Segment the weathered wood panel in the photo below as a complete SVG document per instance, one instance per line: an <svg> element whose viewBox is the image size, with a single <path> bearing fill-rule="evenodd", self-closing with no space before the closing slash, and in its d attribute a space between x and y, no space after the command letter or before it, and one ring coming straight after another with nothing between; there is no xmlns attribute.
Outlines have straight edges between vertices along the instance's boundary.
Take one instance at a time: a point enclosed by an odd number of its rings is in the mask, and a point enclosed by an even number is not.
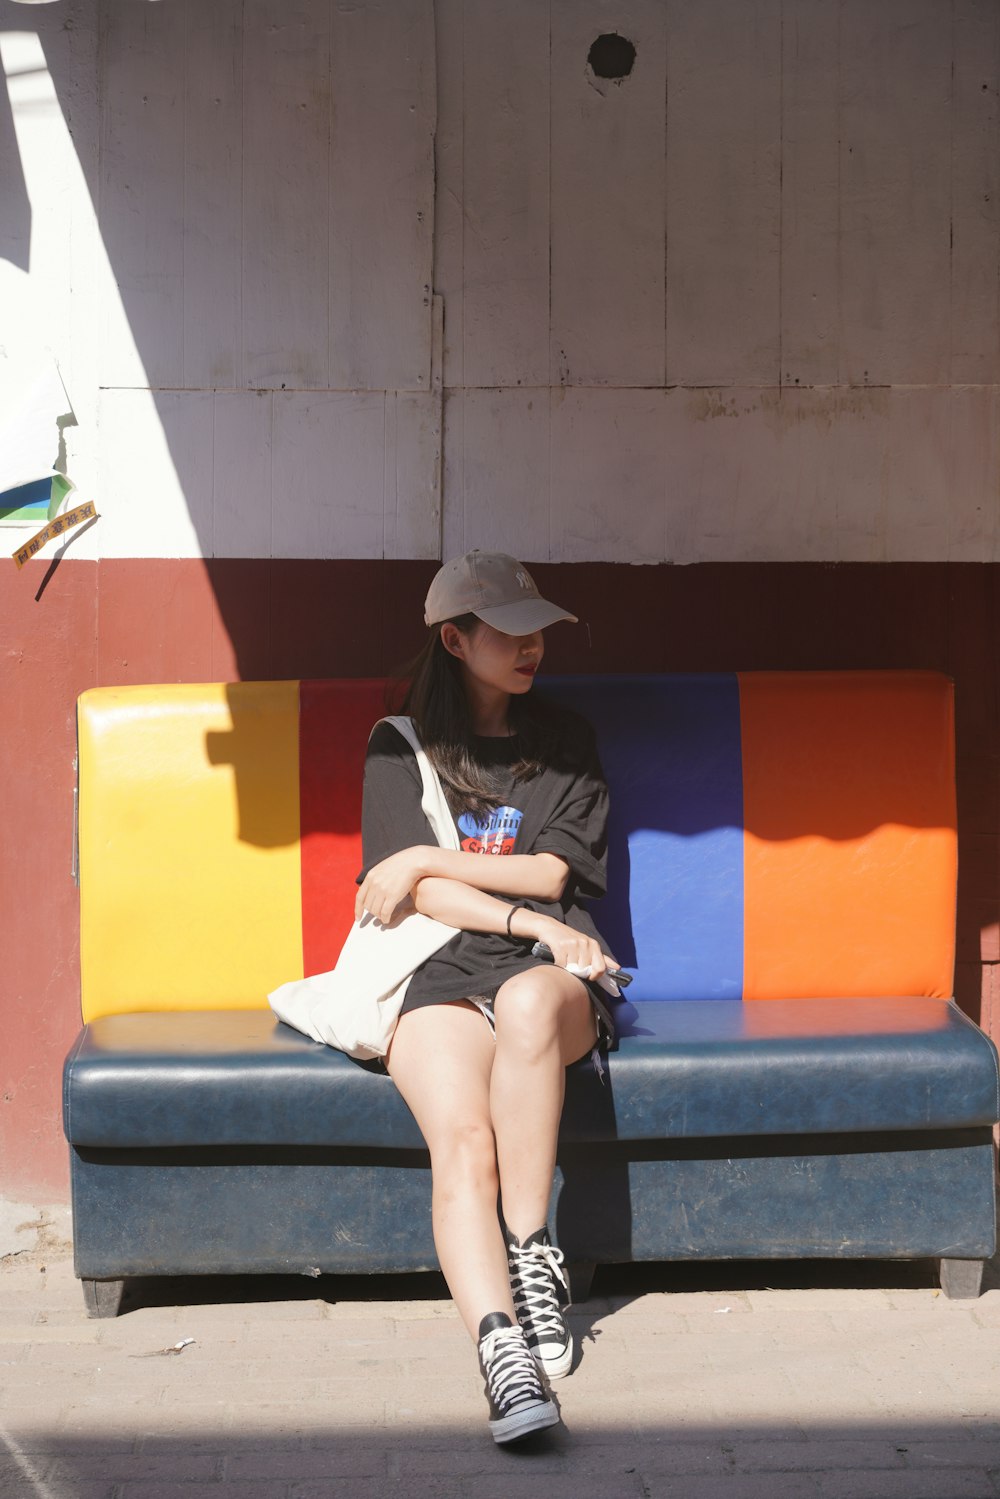
<svg viewBox="0 0 1000 1499"><path fill-rule="evenodd" d="M439 395L389 391L386 395L386 424L383 555L387 558L423 559L440 557L441 533L441 478L442 410Z"/></svg>
<svg viewBox="0 0 1000 1499"><path fill-rule="evenodd" d="M546 389L505 389L454 392L448 400L445 439L447 494L444 555L458 555L474 547L511 552L527 560L548 560L550 553L549 407L551 393Z"/></svg>
<svg viewBox="0 0 1000 1499"><path fill-rule="evenodd" d="M464 385L464 277L463 254L464 224L464 82L465 0L435 0L437 122L435 140L434 262L433 277L435 291L444 301L443 381L446 387Z"/></svg>
<svg viewBox="0 0 1000 1499"><path fill-rule="evenodd" d="M381 393L316 392L312 393L275 393L272 450L272 556L285 558L381 558L384 547L385 396Z"/></svg>
<svg viewBox="0 0 1000 1499"><path fill-rule="evenodd" d="M952 187L951 317L950 322L951 348L950 379L957 382L997 382L1000 378L1000 279L997 261L1000 238L1000 9L995 0L954 0L954 57L950 167Z"/></svg>
<svg viewBox="0 0 1000 1499"><path fill-rule="evenodd" d="M324 0L225 0L211 6L177 0L167 8L105 7L102 222L135 338L106 335L105 383L208 387L256 386L429 389L430 375L435 67L431 0L332 6Z"/></svg>
<svg viewBox="0 0 1000 1499"><path fill-rule="evenodd" d="M331 8L311 0L244 0L244 141L243 286L244 375L248 385L277 388L326 387L329 373L329 212L331 100Z"/></svg>
<svg viewBox="0 0 1000 1499"><path fill-rule="evenodd" d="M187 24L185 54L186 96L184 146L183 315L183 384L188 387L239 387L242 383L242 177L243 171L242 0L213 0L208 6L196 0L183 0Z"/></svg>
<svg viewBox="0 0 1000 1499"><path fill-rule="evenodd" d="M55 352L79 422L91 434L96 426L97 366L108 270L94 218L93 204L99 194L97 89L97 26L82 27L79 0L62 25L47 7L31 13L31 30L20 30L25 12L16 12L11 30L0 30L0 68L7 76L0 111L0 320L5 347L31 350L40 341ZM69 428L69 444L74 444L79 432ZM64 113L70 100L70 130Z"/></svg>
<svg viewBox="0 0 1000 1499"><path fill-rule="evenodd" d="M790 386L833 385L839 380L839 155L838 138L840 59L839 40L840 6L817 4L815 0L783 0L782 21L780 318L781 382Z"/></svg>
<svg viewBox="0 0 1000 1499"><path fill-rule="evenodd" d="M61 25L58 11L52 11L48 29L39 28L56 93L72 101L68 133L61 109L51 117L61 138L58 150L52 142L46 143L40 180L48 183L49 193L36 193L32 212L40 252L32 257L32 278L48 303L59 335L51 340L78 426L63 429L67 469L84 498L99 497L97 432L101 376L101 350L114 296L117 322L124 328L125 318L94 207L101 190L99 76L99 26L81 24L87 12L86 0L75 0L68 17L74 25ZM82 558L100 554L96 527L73 544L72 551ZM51 233L45 223L44 214L51 215ZM79 295L79 287L88 287L89 295Z"/></svg>
<svg viewBox="0 0 1000 1499"><path fill-rule="evenodd" d="M434 26L432 0L368 0L364 5L341 0L334 6L330 56L333 105L329 192L329 385L345 389L429 389L430 383L431 306L434 195L433 142L435 107ZM324 182L316 183L313 212L322 214Z"/></svg>
<svg viewBox="0 0 1000 1499"><path fill-rule="evenodd" d="M908 561L967 560L996 556L997 506L995 500L998 465L997 430L997 392L991 388L944 389L904 389L892 391L886 468L888 476L887 532L891 542L890 555L898 556L903 547Z"/></svg>
<svg viewBox="0 0 1000 1499"><path fill-rule="evenodd" d="M462 328L464 345L464 382L472 387L548 383L549 261L549 8L530 0L467 0L464 16L464 119Z"/></svg>
<svg viewBox="0 0 1000 1499"><path fill-rule="evenodd" d="M777 390L741 389L669 393L668 513L677 523L675 561L720 561L733 557L738 547L743 557L782 562L809 555L810 559L875 561L883 556L886 530L885 501L889 394L884 391Z"/></svg>
<svg viewBox="0 0 1000 1499"><path fill-rule="evenodd" d="M667 393L665 426L667 539L669 556L672 561L713 560L731 551L735 537L755 533L762 550L772 543L776 515L781 511L785 481L780 462L780 440L761 403L766 393L754 388L730 389L673 390Z"/></svg>
<svg viewBox="0 0 1000 1499"><path fill-rule="evenodd" d="M27 163L22 169L23 149L19 141L15 119L22 119L32 104L37 108L38 90L27 91L25 80L33 73L37 79L39 66L44 66L44 55L40 45L21 34L0 34L0 64L6 84L0 91L0 180L5 186L3 212L0 216L0 257L27 272L30 266L31 250L32 208L26 179Z"/></svg>
<svg viewBox="0 0 1000 1499"><path fill-rule="evenodd" d="M460 390L446 391L443 398L442 492L442 559L461 555L467 548L465 544L465 448L464 427L465 405L470 393Z"/></svg>
<svg viewBox="0 0 1000 1499"><path fill-rule="evenodd" d="M915 388L893 390L890 398L887 463L886 531L890 536L906 536L907 560L924 561L949 556L950 482L954 473L951 448L952 414L947 392Z"/></svg>
<svg viewBox="0 0 1000 1499"><path fill-rule="evenodd" d="M849 384L944 384L950 376L949 291L950 284L952 7L935 0L846 0L842 7L841 261L842 311L840 376Z"/></svg>
<svg viewBox="0 0 1000 1499"><path fill-rule="evenodd" d="M812 460L825 466L819 477L827 496L824 512L822 550L815 554L831 561L882 562L889 556L886 522L888 495L888 429L891 392L884 389L840 389L816 394L829 402L829 417L817 428L823 439ZM820 545L818 538L806 537L806 546ZM794 558L794 553L787 551L778 553L782 560Z"/></svg>
<svg viewBox="0 0 1000 1499"><path fill-rule="evenodd" d="M51 90L37 68L11 79L19 158L33 200L31 302L46 311L80 424L66 434L71 473L107 512L67 555L270 552L272 504L290 507L280 547L430 556L443 523L445 552L488 542L539 557L885 560L996 557L1000 11L991 0L644 0L613 14L599 0L441 0L436 10L441 130L438 141L437 284L445 289L445 377L451 384L442 508L430 312L418 268L433 226L411 227L430 195L429 127L420 109L435 95L428 0L172 0L168 7L71 0L36 15ZM397 353L400 386L379 386L379 452L367 447L377 422L295 502L272 487L267 407L215 402L209 484L203 415L173 414L165 438L155 403L118 408L108 393L98 436L96 391L290 385L334 378L328 339L341 293L353 307L337 379L386 380ZM661 332L657 318L630 332L636 285L610 284L595 312L585 282L607 244L608 173L645 184L650 218L622 264L643 280L651 260L644 233L655 214L667 213L670 370L655 378L718 382L693 406L682 389L661 401L661 429L625 392L620 405L586 405L589 387L646 378L640 366ZM586 49L599 28L630 33L638 49L634 75L619 86L586 79ZM564 302L589 353L573 367L549 367L549 223L554 338ZM644 71L659 56L671 135L653 151L655 110ZM411 279L405 311L374 295L378 281ZM640 100L648 126L637 145L618 106ZM606 536L596 487L615 491L614 537ZM346 270L330 269L328 234L350 246ZM326 458L343 437L309 433L306 449ZM666 27L666 56L642 32L644 15ZM772 167L780 153L784 178L778 217ZM782 400L754 397L754 388L784 382ZM643 455L663 449L662 484ZM583 382L553 404L552 383ZM104 244L94 226L91 194L100 199ZM621 322L620 349L602 319Z"/></svg>
<svg viewBox="0 0 1000 1499"><path fill-rule="evenodd" d="M271 457L273 397L271 392L219 392L213 400L213 504L212 555L222 557L270 557L272 548L271 485Z"/></svg>
<svg viewBox="0 0 1000 1499"><path fill-rule="evenodd" d="M102 557L195 557L211 555L213 523L213 394L208 392L121 390L103 390L100 401L99 436L99 468L102 478L100 500L100 548Z"/></svg>
<svg viewBox="0 0 1000 1499"><path fill-rule="evenodd" d="M664 392L644 390L569 390L551 393L551 557L563 561L583 561L598 558L609 561L656 562L666 559L665 454Z"/></svg>
<svg viewBox="0 0 1000 1499"><path fill-rule="evenodd" d="M440 554L440 401L436 395L405 392L159 392L116 390L101 393L101 552L105 556L364 557L434 558Z"/></svg>
<svg viewBox="0 0 1000 1499"><path fill-rule="evenodd" d="M698 385L775 385L779 380L779 295L781 0L674 0L667 14L667 383Z"/></svg>
<svg viewBox="0 0 1000 1499"><path fill-rule="evenodd" d="M101 363L102 383L113 386L177 387L183 384L184 133L185 129L184 42L187 14L185 5L104 5L100 8L103 112L101 148L100 229L129 326L123 327L113 289L104 307Z"/></svg>
<svg viewBox="0 0 1000 1499"><path fill-rule="evenodd" d="M993 387L877 389L669 391L667 402L667 500L670 554L676 561L781 561L992 560L998 557L997 508L992 499L1000 469L997 392Z"/></svg>
<svg viewBox="0 0 1000 1499"><path fill-rule="evenodd" d="M1000 506L995 502L1000 484L1000 392L995 385L970 390L954 389L946 393L950 410L950 442L948 488L948 559L957 562L1000 558Z"/></svg>
<svg viewBox="0 0 1000 1499"><path fill-rule="evenodd" d="M604 0L580 0L552 7L551 359L549 377L552 384L662 386L665 378L664 199L666 7L657 0L629 0L623 7ZM595 77L586 59L596 37L612 31L625 36L637 49L632 74L617 81Z"/></svg>
<svg viewBox="0 0 1000 1499"><path fill-rule="evenodd" d="M452 556L476 544L519 553L529 560L780 561L991 560L1000 556L995 490L1000 469L1000 394L992 387L937 389L724 387L668 390L465 391L449 393L446 423L444 554Z"/></svg>

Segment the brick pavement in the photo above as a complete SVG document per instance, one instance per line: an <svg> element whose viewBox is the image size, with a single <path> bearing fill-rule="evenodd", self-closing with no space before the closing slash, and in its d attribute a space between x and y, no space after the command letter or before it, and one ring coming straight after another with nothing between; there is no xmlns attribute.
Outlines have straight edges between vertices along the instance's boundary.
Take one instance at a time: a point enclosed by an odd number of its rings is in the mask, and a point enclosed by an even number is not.
<svg viewBox="0 0 1000 1499"><path fill-rule="evenodd" d="M932 1289L926 1266L647 1267L602 1274L596 1298L573 1314L582 1353L575 1373L557 1386L565 1426L522 1450L493 1448L471 1347L436 1279L345 1281L252 1280L137 1282L119 1320L88 1321L65 1244L50 1236L37 1251L0 1261L0 1495L14 1499L367 1499L387 1495L465 1499L897 1499L997 1499L1000 1494L1000 1274L979 1302L950 1303ZM186 1336L196 1340L179 1355L157 1353Z"/></svg>

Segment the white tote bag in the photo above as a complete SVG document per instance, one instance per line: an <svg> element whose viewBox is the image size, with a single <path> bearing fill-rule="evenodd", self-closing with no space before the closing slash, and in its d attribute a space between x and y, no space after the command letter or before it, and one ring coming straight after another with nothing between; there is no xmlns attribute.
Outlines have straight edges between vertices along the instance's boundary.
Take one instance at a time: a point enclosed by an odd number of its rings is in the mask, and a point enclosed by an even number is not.
<svg viewBox="0 0 1000 1499"><path fill-rule="evenodd" d="M333 971L286 983L268 995L269 1004L280 1020L314 1039L364 1061L386 1055L410 979L417 968L460 930L413 910L387 927L367 913L353 924ZM440 847L460 848L457 831L438 777L422 747L410 717L393 716L381 721L392 724L414 749L423 784L422 807Z"/></svg>

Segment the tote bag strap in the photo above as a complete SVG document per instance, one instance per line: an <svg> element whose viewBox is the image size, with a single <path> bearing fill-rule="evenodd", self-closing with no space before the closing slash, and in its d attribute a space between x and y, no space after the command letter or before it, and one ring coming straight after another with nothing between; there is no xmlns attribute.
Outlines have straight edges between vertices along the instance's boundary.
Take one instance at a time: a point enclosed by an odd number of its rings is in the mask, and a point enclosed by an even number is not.
<svg viewBox="0 0 1000 1499"><path fill-rule="evenodd" d="M440 847L458 850L460 845L457 829L438 776L423 747L412 719L408 716L396 715L379 720L392 725L410 745L414 751L423 786L421 805Z"/></svg>

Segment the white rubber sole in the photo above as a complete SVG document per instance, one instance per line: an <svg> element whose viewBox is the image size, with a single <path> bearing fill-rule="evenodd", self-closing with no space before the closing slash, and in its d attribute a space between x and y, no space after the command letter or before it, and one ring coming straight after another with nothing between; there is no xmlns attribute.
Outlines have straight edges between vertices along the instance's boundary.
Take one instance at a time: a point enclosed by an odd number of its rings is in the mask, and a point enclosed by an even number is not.
<svg viewBox="0 0 1000 1499"><path fill-rule="evenodd" d="M546 1401L497 1420L490 1420L489 1425L495 1443L502 1444L509 1443L528 1436L535 1432L559 1424L560 1414L554 1402Z"/></svg>

